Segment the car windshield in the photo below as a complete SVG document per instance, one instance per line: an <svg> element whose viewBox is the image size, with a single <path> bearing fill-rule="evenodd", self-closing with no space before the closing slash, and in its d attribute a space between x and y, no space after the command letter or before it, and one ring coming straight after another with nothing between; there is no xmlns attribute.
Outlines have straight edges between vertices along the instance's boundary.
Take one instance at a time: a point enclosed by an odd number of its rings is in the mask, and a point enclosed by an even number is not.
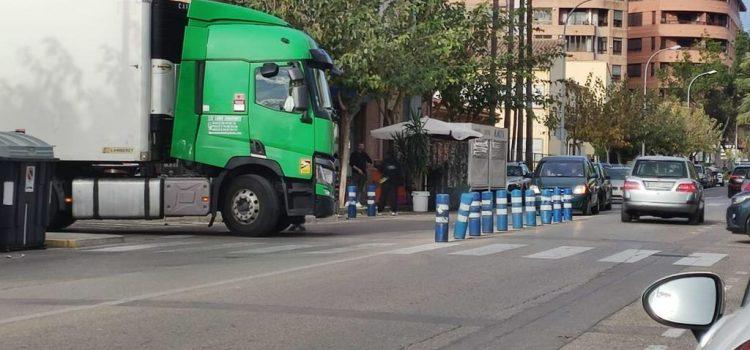
<svg viewBox="0 0 750 350"><path fill-rule="evenodd" d="M584 171L583 162L579 161L546 161L541 164L539 172L539 177L584 177Z"/></svg>
<svg viewBox="0 0 750 350"><path fill-rule="evenodd" d="M672 178L684 178L688 177L685 162L679 161L653 160L640 160L636 162L633 173L634 176L643 177Z"/></svg>
<svg viewBox="0 0 750 350"><path fill-rule="evenodd" d="M732 175L737 176L747 176L749 168L745 167L738 167L737 169L736 167L732 173Z"/></svg>
<svg viewBox="0 0 750 350"><path fill-rule="evenodd" d="M629 174L630 170L629 168L609 168L608 172L612 180L624 180L627 175Z"/></svg>
<svg viewBox="0 0 750 350"><path fill-rule="evenodd" d="M507 176L523 176L523 172L521 167L516 165L508 165L507 168Z"/></svg>

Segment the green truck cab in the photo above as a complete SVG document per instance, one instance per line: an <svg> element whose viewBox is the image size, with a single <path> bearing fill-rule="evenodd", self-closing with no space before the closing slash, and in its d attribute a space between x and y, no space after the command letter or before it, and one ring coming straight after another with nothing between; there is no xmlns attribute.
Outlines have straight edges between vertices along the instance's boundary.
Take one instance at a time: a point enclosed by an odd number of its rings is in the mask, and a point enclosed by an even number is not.
<svg viewBox="0 0 750 350"><path fill-rule="evenodd" d="M214 207L221 208L225 222L234 232L254 231L252 226L265 221L263 210L264 205L281 207L280 225L290 218L311 214L322 218L333 213L333 111L325 71L333 69L333 62L326 52L320 49L312 38L277 18L251 9L199 0L193 1L189 9L177 90L171 154L175 158L223 169ZM276 201L266 192L271 189L281 192ZM274 221L270 214L267 222Z"/></svg>

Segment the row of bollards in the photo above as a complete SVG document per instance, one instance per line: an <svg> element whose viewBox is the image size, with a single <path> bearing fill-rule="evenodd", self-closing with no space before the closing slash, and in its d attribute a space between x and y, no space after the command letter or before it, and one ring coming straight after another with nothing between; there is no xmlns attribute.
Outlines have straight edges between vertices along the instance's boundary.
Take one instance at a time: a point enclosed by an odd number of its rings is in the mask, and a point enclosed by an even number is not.
<svg viewBox="0 0 750 350"><path fill-rule="evenodd" d="M347 188L347 219L355 219L357 215L357 186L349 185ZM367 187L367 216L373 217L377 215L377 206L375 201L377 185L375 184L369 184Z"/></svg>
<svg viewBox="0 0 750 350"><path fill-rule="evenodd" d="M572 220L572 189L568 188L561 189L557 187L553 189L542 189L540 195L536 195L532 190L528 190L523 193L517 189L510 192L510 219L508 209L508 191L504 189L492 191L461 193L456 223L453 232L455 240L464 240L468 231L469 237L475 237L496 232L504 232L509 230L509 225L515 230L519 230L525 227L536 227L538 218L540 225L555 224ZM436 215L435 242L448 242L449 220L448 210L449 200L449 194L437 194L436 199Z"/></svg>

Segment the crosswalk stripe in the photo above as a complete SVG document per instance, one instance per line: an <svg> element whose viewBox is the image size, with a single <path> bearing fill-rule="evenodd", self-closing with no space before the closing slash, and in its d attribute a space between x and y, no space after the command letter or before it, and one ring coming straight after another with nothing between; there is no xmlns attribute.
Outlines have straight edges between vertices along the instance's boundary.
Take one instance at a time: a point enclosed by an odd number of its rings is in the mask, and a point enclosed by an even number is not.
<svg viewBox="0 0 750 350"><path fill-rule="evenodd" d="M674 265L692 266L705 267L709 267L722 259L727 256L726 254L710 253L706 253L696 252L687 257L681 259L674 263Z"/></svg>
<svg viewBox="0 0 750 350"><path fill-rule="evenodd" d="M562 246L537 253L531 255L525 256L526 258L545 259L559 259L571 256L593 249L593 247L571 246Z"/></svg>
<svg viewBox="0 0 750 350"><path fill-rule="evenodd" d="M465 250L454 252L449 254L456 255L479 256L483 256L497 253L514 249L526 246L525 244L491 244L486 246Z"/></svg>
<svg viewBox="0 0 750 350"><path fill-rule="evenodd" d="M309 254L332 254L350 252L372 248L386 247L395 245L397 243L363 243L365 244L360 244L349 246L340 247L323 250L317 251L313 251L307 253Z"/></svg>
<svg viewBox="0 0 750 350"><path fill-rule="evenodd" d="M644 259L652 255L661 252L657 250L648 250L628 249L621 252L599 260L601 262L624 263L634 263Z"/></svg>
<svg viewBox="0 0 750 350"><path fill-rule="evenodd" d="M87 252L125 252L132 251L149 249L163 247L175 246L191 244L195 242L171 242L167 243L154 243L148 244L126 245L116 246L101 248L84 250Z"/></svg>
<svg viewBox="0 0 750 350"><path fill-rule="evenodd" d="M449 247L454 246L461 243L453 242L455 243L432 243L397 249L385 253L391 254L395 254L404 255L418 253L426 251Z"/></svg>
<svg viewBox="0 0 750 350"><path fill-rule="evenodd" d="M196 247L189 247L155 251L155 253L169 253L180 252L184 253L195 252L201 252L205 251L225 249L240 248L252 246L262 244L260 243L254 243L243 242L239 243L229 243L214 245L207 245Z"/></svg>
<svg viewBox="0 0 750 350"><path fill-rule="evenodd" d="M230 252L229 254L260 254L271 253L296 250L314 247L314 245L298 244L300 245L288 245L274 246L261 248L257 248L239 251Z"/></svg>

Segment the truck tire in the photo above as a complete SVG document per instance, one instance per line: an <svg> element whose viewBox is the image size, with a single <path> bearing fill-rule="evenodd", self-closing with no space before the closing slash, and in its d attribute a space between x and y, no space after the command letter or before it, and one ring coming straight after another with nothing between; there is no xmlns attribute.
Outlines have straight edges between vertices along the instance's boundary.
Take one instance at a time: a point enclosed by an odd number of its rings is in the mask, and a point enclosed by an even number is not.
<svg viewBox="0 0 750 350"><path fill-rule="evenodd" d="M259 175L250 174L235 177L223 192L221 200L222 206L221 212L226 226L231 232L245 236L259 236L279 232L275 230L281 216L280 204L279 199L270 181Z"/></svg>
<svg viewBox="0 0 750 350"><path fill-rule="evenodd" d="M60 230L66 228L71 225L77 220L73 218L71 209L61 209L59 203L59 198L57 192L53 189L51 193L50 201L48 211L49 215L47 227L48 231L53 231Z"/></svg>

